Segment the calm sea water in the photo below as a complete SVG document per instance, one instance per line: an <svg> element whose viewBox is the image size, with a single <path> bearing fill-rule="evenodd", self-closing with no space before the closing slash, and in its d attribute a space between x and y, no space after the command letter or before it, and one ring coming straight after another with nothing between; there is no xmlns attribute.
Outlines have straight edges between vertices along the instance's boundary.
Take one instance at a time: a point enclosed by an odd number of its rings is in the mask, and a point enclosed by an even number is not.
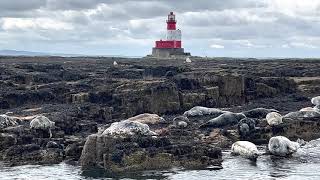
<svg viewBox="0 0 320 180"><path fill-rule="evenodd" d="M6 167L0 166L0 180L18 179L35 180L45 179L64 180L87 179L93 180L98 179L180 179L200 180L205 179L252 179L256 180L261 179L301 179L305 180L310 179L320 179L320 153L318 146L311 146L300 151L295 156L288 158L274 158L268 155L266 155L259 157L256 163L250 161L240 157L235 157L230 155L230 152L227 151L223 153L224 162L222 163L223 169L217 170L185 170L173 169L169 171L154 171L139 173L116 175L105 174L101 172L89 172L85 173L81 171L80 167L70 165L63 163L56 165L44 166L34 165L30 165L14 167Z"/></svg>

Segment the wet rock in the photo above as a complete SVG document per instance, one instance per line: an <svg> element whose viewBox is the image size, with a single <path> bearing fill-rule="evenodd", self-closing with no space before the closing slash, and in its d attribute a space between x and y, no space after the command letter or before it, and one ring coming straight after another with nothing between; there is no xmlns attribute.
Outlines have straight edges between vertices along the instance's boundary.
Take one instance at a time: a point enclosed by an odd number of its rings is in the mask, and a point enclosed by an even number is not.
<svg viewBox="0 0 320 180"><path fill-rule="evenodd" d="M58 143L53 141L49 141L46 145L47 150L49 148L54 148L63 149L63 147L59 144Z"/></svg>
<svg viewBox="0 0 320 180"><path fill-rule="evenodd" d="M74 144L69 144L65 149L65 156L66 154L67 158L71 158L78 159L80 158L83 147L83 146L80 145L76 143L72 143Z"/></svg>
<svg viewBox="0 0 320 180"><path fill-rule="evenodd" d="M221 157L221 150L215 147L209 146L190 144L171 144L168 138L164 137L160 138L133 136L126 138L116 137L116 138L106 135L99 135L95 134L89 136L86 142L80 159L81 165L83 169L88 169L100 167L112 172L134 171L170 168L177 166L181 167L205 167L209 165L217 164L217 163Z"/></svg>
<svg viewBox="0 0 320 180"><path fill-rule="evenodd" d="M17 143L17 139L16 135L4 133L0 133L0 151L8 148L16 144Z"/></svg>

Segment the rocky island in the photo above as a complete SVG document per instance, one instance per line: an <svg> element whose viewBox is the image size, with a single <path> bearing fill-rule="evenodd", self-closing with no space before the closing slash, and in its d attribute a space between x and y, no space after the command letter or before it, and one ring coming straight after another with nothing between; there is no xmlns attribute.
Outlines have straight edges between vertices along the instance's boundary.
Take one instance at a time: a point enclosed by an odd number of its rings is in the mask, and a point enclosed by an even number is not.
<svg viewBox="0 0 320 180"><path fill-rule="evenodd" d="M282 135L293 141L300 139L307 141L320 138L320 96L320 61L316 59L255 59L209 58L192 57L186 61L186 59L125 58L107 57L6 57L2 56L0 61L0 161L11 166L27 164L52 164L64 161L81 165L84 170L95 168L116 172L156 169L165 169L173 167L192 168L206 168L219 169L223 160L221 151L230 148L233 143L240 140L247 140L256 144L267 145L270 138Z"/></svg>

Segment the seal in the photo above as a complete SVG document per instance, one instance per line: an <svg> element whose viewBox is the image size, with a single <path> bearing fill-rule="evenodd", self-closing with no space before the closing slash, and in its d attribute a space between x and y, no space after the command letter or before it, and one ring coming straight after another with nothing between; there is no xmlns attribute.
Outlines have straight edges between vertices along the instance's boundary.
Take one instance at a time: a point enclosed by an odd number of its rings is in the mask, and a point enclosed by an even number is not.
<svg viewBox="0 0 320 180"><path fill-rule="evenodd" d="M238 124L238 122L242 119L247 117L242 113L237 113L227 112L223 114L222 114L219 116L210 120L206 123L200 126L201 127L219 127L230 126Z"/></svg>
<svg viewBox="0 0 320 180"><path fill-rule="evenodd" d="M196 106L187 111L185 111L183 115L189 117L197 116L210 115L218 116L224 113L229 112L227 111L223 111L219 109L215 108L211 108L199 106Z"/></svg>
<svg viewBox="0 0 320 180"><path fill-rule="evenodd" d="M268 145L268 149L271 154L278 156L287 156L292 154L296 152L300 147L299 143L290 141L289 139L283 136L278 136L270 138Z"/></svg>
<svg viewBox="0 0 320 180"><path fill-rule="evenodd" d="M55 123L56 122L50 121L47 117L40 115L38 116L37 116L33 119L32 119L30 123L30 127L31 129L42 130L48 130L50 134L50 139L52 136L51 128L54 127Z"/></svg>
<svg viewBox="0 0 320 180"><path fill-rule="evenodd" d="M314 108L312 107L305 107L307 108L303 108L298 111L313 111L317 110L315 106Z"/></svg>
<svg viewBox="0 0 320 180"><path fill-rule="evenodd" d="M255 144L252 143L248 141L238 141L234 143L233 142L231 149L231 154L234 155L239 155L243 157L247 158L254 161L258 158L259 154L259 152Z"/></svg>
<svg viewBox="0 0 320 180"><path fill-rule="evenodd" d="M243 118L245 119L241 119L238 124L238 130L240 137L245 138L249 136L255 129L256 121L255 119L247 118Z"/></svg>
<svg viewBox="0 0 320 180"><path fill-rule="evenodd" d="M1 115L0 116L0 129L3 129L11 126L15 126L19 124L18 123L17 120L19 119L3 114Z"/></svg>
<svg viewBox="0 0 320 180"><path fill-rule="evenodd" d="M280 116L282 115L276 112L270 112L272 113L268 113L266 116L267 123L271 126L276 126L280 124L282 124L282 118L284 117Z"/></svg>
<svg viewBox="0 0 320 180"><path fill-rule="evenodd" d="M140 122L141 123L151 125L162 123L166 122L165 121L165 119L161 117L156 114L144 113L145 114L141 114L127 119L127 120L132 121Z"/></svg>
<svg viewBox="0 0 320 180"><path fill-rule="evenodd" d="M311 103L317 106L320 106L320 96L316 96L318 97L314 97L311 99Z"/></svg>
<svg viewBox="0 0 320 180"><path fill-rule="evenodd" d="M178 116L174 118L173 121L173 125L176 127L181 128L185 128L187 127L189 122L190 122L188 118L185 116Z"/></svg>
<svg viewBox="0 0 320 180"><path fill-rule="evenodd" d="M155 132L151 131L148 125L139 122L127 120L123 120L123 121L112 123L110 127L105 130L102 134L106 135L117 136L122 136L141 135L147 136L152 135L157 135Z"/></svg>
<svg viewBox="0 0 320 180"><path fill-rule="evenodd" d="M274 109L258 108L254 108L256 109L247 110L249 111L244 111L242 112L246 117L251 118L265 118L268 113L273 112L279 112L278 110Z"/></svg>
<svg viewBox="0 0 320 180"><path fill-rule="evenodd" d="M311 110L307 111L301 111L291 112L285 115L284 118L290 118L292 119L297 118L311 118L320 117L320 112L313 110L315 111L310 111Z"/></svg>

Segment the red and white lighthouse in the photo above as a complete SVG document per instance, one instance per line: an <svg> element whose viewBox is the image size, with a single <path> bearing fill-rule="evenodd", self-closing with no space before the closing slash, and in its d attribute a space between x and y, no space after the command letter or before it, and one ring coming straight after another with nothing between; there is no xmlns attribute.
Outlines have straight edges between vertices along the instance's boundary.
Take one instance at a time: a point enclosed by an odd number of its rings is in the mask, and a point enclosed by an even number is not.
<svg viewBox="0 0 320 180"><path fill-rule="evenodd" d="M176 29L176 23L177 23L175 18L175 14L172 12L170 12L169 16L168 14L167 25L167 31L166 40L162 40L158 41L155 42L155 48L181 48L182 45L181 40L181 30L177 29L179 30Z"/></svg>
<svg viewBox="0 0 320 180"><path fill-rule="evenodd" d="M181 34L181 30L177 29L176 28L177 21L176 20L175 14L172 12L171 11L168 15L166 23L167 23L167 29L166 40L160 40L155 42L155 46L153 49L152 55L158 57L166 57L174 55L186 55L186 53L184 53L184 49L182 47ZM187 54L190 55L190 53Z"/></svg>

